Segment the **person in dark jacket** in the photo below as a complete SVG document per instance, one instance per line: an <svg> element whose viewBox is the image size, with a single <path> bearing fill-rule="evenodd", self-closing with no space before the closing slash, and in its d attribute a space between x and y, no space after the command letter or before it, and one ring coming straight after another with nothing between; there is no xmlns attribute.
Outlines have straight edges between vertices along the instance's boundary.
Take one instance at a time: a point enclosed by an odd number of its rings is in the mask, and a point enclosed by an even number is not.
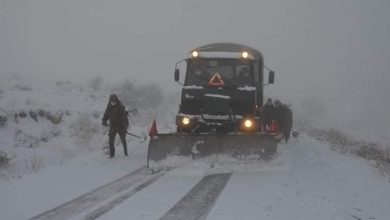
<svg viewBox="0 0 390 220"><path fill-rule="evenodd" d="M284 122L284 109L280 101L278 100L277 99L274 103L274 117L279 129L279 131L282 131L283 128L285 123Z"/></svg>
<svg viewBox="0 0 390 220"><path fill-rule="evenodd" d="M267 125L269 126L272 121L273 119L274 121L274 106L271 98L268 98L266 103L264 104L263 109L263 119L264 117L263 124L263 129L265 130Z"/></svg>
<svg viewBox="0 0 390 220"><path fill-rule="evenodd" d="M123 105L115 94L111 94L109 100L109 102L103 116L102 122L103 126L108 126L107 122L109 119L110 123L109 138L110 158L114 157L115 153L114 141L117 133L119 134L124 150L124 154L128 157L127 148L126 135L128 126L128 122L127 113Z"/></svg>
<svg viewBox="0 0 390 220"><path fill-rule="evenodd" d="M286 142L287 142L290 136L290 134L292 129L293 121L293 114L291 109L286 105L284 105L284 120L283 118L285 125L284 123L283 134Z"/></svg>
<svg viewBox="0 0 390 220"><path fill-rule="evenodd" d="M278 124L279 128L279 130L283 135L285 139L286 143L287 142L290 136L291 131L293 122L293 117L291 109L286 105L281 103L279 100L276 100L274 105L275 107L275 111L274 109L275 115L275 119Z"/></svg>

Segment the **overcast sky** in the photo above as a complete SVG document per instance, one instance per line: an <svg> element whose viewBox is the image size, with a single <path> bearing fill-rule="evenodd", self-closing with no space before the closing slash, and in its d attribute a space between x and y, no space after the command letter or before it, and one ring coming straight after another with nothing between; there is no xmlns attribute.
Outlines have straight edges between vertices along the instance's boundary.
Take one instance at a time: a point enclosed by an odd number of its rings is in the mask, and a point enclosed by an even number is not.
<svg viewBox="0 0 390 220"><path fill-rule="evenodd" d="M389 127L390 91L389 87L390 75L390 0L384 0L265 0L241 1L234 0L204 1L92 0L0 0L0 73L42 74L56 78L70 78L89 77L99 75L116 79L125 77L134 78L142 81L159 83L168 90L181 89L173 80L174 63L185 57L190 49L204 44L222 41L240 43L257 48L263 53L266 65L277 71L276 85L267 87L266 94L288 101L297 106L306 100L315 100L325 104L327 113L332 116L348 117L352 120L362 119Z"/></svg>

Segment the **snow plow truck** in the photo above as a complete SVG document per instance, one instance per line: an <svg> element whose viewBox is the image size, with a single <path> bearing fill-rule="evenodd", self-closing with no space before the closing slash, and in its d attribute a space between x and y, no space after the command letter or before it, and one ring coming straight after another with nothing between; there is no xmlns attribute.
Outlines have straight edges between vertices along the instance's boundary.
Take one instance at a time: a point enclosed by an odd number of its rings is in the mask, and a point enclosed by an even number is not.
<svg viewBox="0 0 390 220"><path fill-rule="evenodd" d="M276 152L277 146L282 136L277 130L268 129L264 122L262 110L264 96L263 92L265 85L274 83L275 72L264 65L263 56L258 50L244 45L229 43L215 43L192 49L185 58L175 64L174 80L182 86L181 101L176 119L176 132L167 134L157 134L150 139L148 151L148 166L153 170L158 170L175 167L187 159L196 159L208 157L217 157L225 156L239 160L268 160L273 158ZM180 80L180 72L178 65L184 61L186 67L184 80ZM264 81L264 70L268 70L268 82Z"/></svg>

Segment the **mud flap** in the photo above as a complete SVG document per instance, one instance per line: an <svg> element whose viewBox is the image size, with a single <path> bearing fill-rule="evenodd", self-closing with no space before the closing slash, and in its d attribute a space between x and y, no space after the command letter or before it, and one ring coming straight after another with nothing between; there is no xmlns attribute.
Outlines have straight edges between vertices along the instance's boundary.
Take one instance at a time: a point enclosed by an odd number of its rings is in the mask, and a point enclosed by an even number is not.
<svg viewBox="0 0 390 220"><path fill-rule="evenodd" d="M267 160L272 158L275 154L280 138L277 136L273 136L266 134L205 134L195 135L173 134L160 134L150 140L148 151L148 167L154 170L162 168L167 169L165 168L175 167L177 163L179 163L189 159L197 159L207 157L212 155L223 156L240 160L255 159L263 159Z"/></svg>

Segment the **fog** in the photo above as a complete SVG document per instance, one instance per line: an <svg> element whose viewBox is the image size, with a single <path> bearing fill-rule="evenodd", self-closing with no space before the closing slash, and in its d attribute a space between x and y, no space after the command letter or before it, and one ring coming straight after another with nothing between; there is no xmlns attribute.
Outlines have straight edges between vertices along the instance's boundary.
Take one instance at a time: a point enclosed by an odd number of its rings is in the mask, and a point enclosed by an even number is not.
<svg viewBox="0 0 390 220"><path fill-rule="evenodd" d="M299 114L309 114L313 117L319 118L331 126L348 126L353 130L358 129L380 134L381 137L390 137L388 110L390 106L390 90L387 85L390 81L390 2L386 0L324 0L220 1L179 1L73 0L0 0L0 74L17 73L21 75L37 75L52 78L70 78L75 80L98 76L103 76L113 81L125 78L136 79L141 82L158 83L167 91L179 90L180 86L173 82L174 63L185 57L190 49L204 44L216 42L232 42L245 44L258 49L263 53L266 65L277 72L275 85L266 87L266 95L290 103Z"/></svg>

